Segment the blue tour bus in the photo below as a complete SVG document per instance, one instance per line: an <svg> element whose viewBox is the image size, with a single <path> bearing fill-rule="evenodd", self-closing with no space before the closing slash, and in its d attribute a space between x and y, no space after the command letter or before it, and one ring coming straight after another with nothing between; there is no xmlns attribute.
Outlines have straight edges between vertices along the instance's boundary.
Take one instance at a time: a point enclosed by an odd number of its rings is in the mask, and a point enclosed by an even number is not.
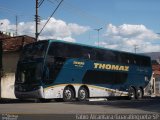
<svg viewBox="0 0 160 120"><path fill-rule="evenodd" d="M122 96L127 96L131 99L141 99L144 94L144 88L149 82L151 78L152 74L151 62L150 57L126 52L118 51L102 48L78 44L55 40L45 40L32 43L27 45L23 48L22 53L18 62L17 67L15 85L15 94L17 98L22 99L33 99L48 100L60 98L63 98L64 101L71 101L76 99L77 97L79 101L89 100L87 99L91 98L99 97Z"/></svg>

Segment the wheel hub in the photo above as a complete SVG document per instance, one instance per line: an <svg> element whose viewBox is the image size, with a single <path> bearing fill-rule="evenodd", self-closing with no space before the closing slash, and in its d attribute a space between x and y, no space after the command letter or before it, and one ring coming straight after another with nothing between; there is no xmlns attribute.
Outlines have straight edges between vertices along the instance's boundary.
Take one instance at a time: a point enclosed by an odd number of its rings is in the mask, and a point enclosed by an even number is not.
<svg viewBox="0 0 160 120"><path fill-rule="evenodd" d="M67 99L70 99L71 97L71 91L69 90L65 90L64 94Z"/></svg>
<svg viewBox="0 0 160 120"><path fill-rule="evenodd" d="M80 90L79 92L80 96L81 99L85 99L86 95L85 91L84 90Z"/></svg>
<svg viewBox="0 0 160 120"><path fill-rule="evenodd" d="M141 90L139 90L137 91L138 97L140 97L141 99L142 95L142 94Z"/></svg>

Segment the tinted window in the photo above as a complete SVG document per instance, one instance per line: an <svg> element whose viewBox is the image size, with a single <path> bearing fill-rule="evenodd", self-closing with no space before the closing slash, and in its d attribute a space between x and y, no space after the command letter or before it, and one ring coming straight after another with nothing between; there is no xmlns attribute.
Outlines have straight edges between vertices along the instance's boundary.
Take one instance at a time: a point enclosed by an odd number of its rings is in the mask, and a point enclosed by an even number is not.
<svg viewBox="0 0 160 120"><path fill-rule="evenodd" d="M118 54L116 52L108 50L99 49L95 49L96 56L96 60L101 61L114 62L118 62L117 57L118 59Z"/></svg>
<svg viewBox="0 0 160 120"><path fill-rule="evenodd" d="M135 63L134 58L132 54L125 53L121 53L119 56L119 60L121 60L119 62L123 64L134 64Z"/></svg>
<svg viewBox="0 0 160 120"><path fill-rule="evenodd" d="M136 62L136 65L143 66L151 66L151 62L149 57L141 56L138 55L134 57Z"/></svg>
<svg viewBox="0 0 160 120"><path fill-rule="evenodd" d="M140 66L150 66L151 65L150 60L150 58L148 57L138 55L128 54L129 53L125 54L127 53L123 54L119 57L121 57L121 63L130 64L132 64Z"/></svg>
<svg viewBox="0 0 160 120"><path fill-rule="evenodd" d="M52 43L49 48L48 55L51 56L62 57L67 56L66 53L68 53L68 50L65 45L64 47L64 44L58 43Z"/></svg>
<svg viewBox="0 0 160 120"><path fill-rule="evenodd" d="M84 46L83 48L82 46L82 57L86 59L96 60L94 59L96 59L96 55L94 49L95 48L92 48Z"/></svg>
<svg viewBox="0 0 160 120"><path fill-rule="evenodd" d="M39 58L44 57L48 46L48 42L46 41L41 42L43 41L35 43L34 43L26 45L23 49L21 56L21 59L35 58Z"/></svg>
<svg viewBox="0 0 160 120"><path fill-rule="evenodd" d="M123 64L132 64L140 66L150 66L150 58L148 57L137 55L126 53L121 53L119 57L119 62Z"/></svg>
<svg viewBox="0 0 160 120"><path fill-rule="evenodd" d="M67 58L65 57L78 58L91 59L95 59L95 55L93 50L92 49L92 48L84 46L70 44L64 43L52 43L50 46L48 54L50 57L50 55L53 56L59 57L63 57Z"/></svg>
<svg viewBox="0 0 160 120"><path fill-rule="evenodd" d="M72 44L66 43L52 43L49 50L48 55L59 57L64 57L64 58L68 57L75 58L81 58L94 60L99 61L114 62L120 64L134 64L144 66L150 66L150 58L138 55L131 54L127 53L125 53L109 50L100 49L84 46Z"/></svg>

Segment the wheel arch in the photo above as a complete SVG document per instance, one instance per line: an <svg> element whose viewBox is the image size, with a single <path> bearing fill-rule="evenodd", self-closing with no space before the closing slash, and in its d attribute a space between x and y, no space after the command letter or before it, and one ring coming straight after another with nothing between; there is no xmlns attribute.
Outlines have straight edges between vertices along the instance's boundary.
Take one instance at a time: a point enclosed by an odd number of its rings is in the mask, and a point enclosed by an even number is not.
<svg viewBox="0 0 160 120"><path fill-rule="evenodd" d="M133 88L135 91L136 93L136 87L132 85L130 86L129 87L129 88Z"/></svg>

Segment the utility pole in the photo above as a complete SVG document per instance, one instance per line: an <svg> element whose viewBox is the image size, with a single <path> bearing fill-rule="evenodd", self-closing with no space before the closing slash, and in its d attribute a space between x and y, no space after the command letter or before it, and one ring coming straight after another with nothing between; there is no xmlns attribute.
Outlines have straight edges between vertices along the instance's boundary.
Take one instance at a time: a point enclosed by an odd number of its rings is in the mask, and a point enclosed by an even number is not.
<svg viewBox="0 0 160 120"><path fill-rule="evenodd" d="M35 37L37 42L38 40L38 0L36 0L36 9L35 22L36 29L35 32Z"/></svg>
<svg viewBox="0 0 160 120"><path fill-rule="evenodd" d="M135 44L134 47L135 54L137 51L138 47L139 46Z"/></svg>
<svg viewBox="0 0 160 120"><path fill-rule="evenodd" d="M96 30L98 33L98 48L99 46L99 31L103 29L104 28L99 28L97 29L93 29Z"/></svg>
<svg viewBox="0 0 160 120"><path fill-rule="evenodd" d="M1 65L3 65L2 60L3 52L2 43L3 45L2 40L0 40L0 100L2 98L1 95L1 78L3 74L2 75L3 70L3 66Z"/></svg>
<svg viewBox="0 0 160 120"><path fill-rule="evenodd" d="M18 16L16 14L16 32L15 33L17 37L18 31Z"/></svg>

